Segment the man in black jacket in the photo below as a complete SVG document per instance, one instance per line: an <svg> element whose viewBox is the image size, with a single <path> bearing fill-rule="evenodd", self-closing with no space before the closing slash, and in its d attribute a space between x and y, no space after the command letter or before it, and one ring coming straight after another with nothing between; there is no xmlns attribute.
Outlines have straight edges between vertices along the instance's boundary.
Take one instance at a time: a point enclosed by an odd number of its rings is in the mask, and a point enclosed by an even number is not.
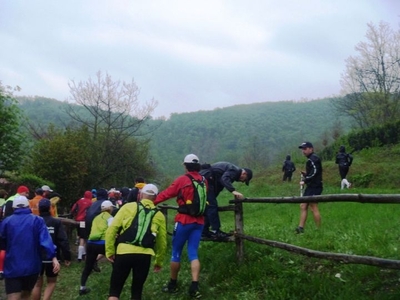
<svg viewBox="0 0 400 300"><path fill-rule="evenodd" d="M247 168L241 168L229 162L218 162L213 164L206 169L201 170L200 174L204 176L208 181L208 186L207 197L208 203L205 214L205 223L202 236L206 238L209 238L221 240L226 240L230 235L220 230L221 225L218 210L218 205L217 198L220 192L225 188L234 195L235 198L240 199L244 198L243 194L239 193L233 186L232 183L236 181L245 182L247 186L252 178L252 171ZM211 230L208 229L211 225Z"/></svg>
<svg viewBox="0 0 400 300"><path fill-rule="evenodd" d="M314 153L314 149L312 143L308 142L303 142L299 147L299 149L302 149L303 155L307 157L306 167L306 171L302 173L303 180L299 181L302 187L305 183L307 186L304 192L303 196L321 195L323 189L322 174L322 166L320 158ZM299 225L296 229L296 233L303 233L305 224L307 219L308 211L309 207L313 213L315 224L319 227L321 223L321 217L318 208L318 203L300 203L300 220Z"/></svg>
<svg viewBox="0 0 400 300"><path fill-rule="evenodd" d="M344 187L350 188L351 184L346 178L347 175L350 167L353 161L353 158L351 154L346 153L344 144L340 146L339 151L336 156L336 164L338 164L340 177L341 177L341 189L344 189Z"/></svg>
<svg viewBox="0 0 400 300"><path fill-rule="evenodd" d="M283 179L283 181L287 181L286 180L289 182L291 181L293 172L296 170L295 165L291 160L291 156L289 155L287 155L282 167L282 172L284 172Z"/></svg>
<svg viewBox="0 0 400 300"><path fill-rule="evenodd" d="M39 209L39 214L44 220L48 229L54 245L57 247L56 250L57 252L61 250L65 265L68 266L70 265L71 257L71 253L68 239L66 233L62 224L60 220L52 217L50 213L51 201L48 199L44 198L39 201L38 205ZM32 300L41 300L41 291L43 284L43 280L44 274L46 274L47 284L44 292L43 299L51 299L53 293L56 285L57 278L57 274L53 272L53 264L49 261L43 261L41 273L40 273L34 288L32 292Z"/></svg>

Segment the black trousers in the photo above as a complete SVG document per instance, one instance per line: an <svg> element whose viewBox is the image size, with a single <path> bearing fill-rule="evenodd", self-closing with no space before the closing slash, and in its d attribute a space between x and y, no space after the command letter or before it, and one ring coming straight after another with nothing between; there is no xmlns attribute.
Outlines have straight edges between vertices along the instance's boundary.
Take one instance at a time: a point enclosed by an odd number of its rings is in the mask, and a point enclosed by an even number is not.
<svg viewBox="0 0 400 300"><path fill-rule="evenodd" d="M105 245L103 244L95 244L87 243L87 250L85 262L85 266L81 276L81 286L85 286L88 278L96 262L98 254L102 254L105 255Z"/></svg>
<svg viewBox="0 0 400 300"><path fill-rule="evenodd" d="M347 175L349 170L349 166L339 166L339 171L341 179L342 179L346 178Z"/></svg>
<svg viewBox="0 0 400 300"><path fill-rule="evenodd" d="M142 299L142 293L144 284L147 278L149 272L151 261L151 255L145 254L123 254L115 256L110 282L109 296L117 297L120 298L120 295L123 288L126 280L132 270L131 296L131 299L138 300Z"/></svg>

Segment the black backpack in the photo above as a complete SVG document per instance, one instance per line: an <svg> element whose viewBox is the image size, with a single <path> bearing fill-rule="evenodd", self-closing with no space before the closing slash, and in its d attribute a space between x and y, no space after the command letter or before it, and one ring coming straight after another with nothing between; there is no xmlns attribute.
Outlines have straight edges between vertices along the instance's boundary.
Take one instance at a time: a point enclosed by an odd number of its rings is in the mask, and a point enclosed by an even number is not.
<svg viewBox="0 0 400 300"><path fill-rule="evenodd" d="M151 231L151 226L152 220L154 216L159 210L156 208L148 208L144 206L141 202L137 202L137 212L129 228L128 228L118 237L117 242L120 243L126 243L147 248L154 248L155 244L155 240L156 236Z"/></svg>
<svg viewBox="0 0 400 300"><path fill-rule="evenodd" d="M190 174L184 174L191 179L192 185L194 190L193 199L183 199L186 204L179 206L178 211L180 213L187 214L193 216L199 216L204 214L206 208L207 202L207 190L205 181L205 177L203 175L201 180L197 180L193 178Z"/></svg>

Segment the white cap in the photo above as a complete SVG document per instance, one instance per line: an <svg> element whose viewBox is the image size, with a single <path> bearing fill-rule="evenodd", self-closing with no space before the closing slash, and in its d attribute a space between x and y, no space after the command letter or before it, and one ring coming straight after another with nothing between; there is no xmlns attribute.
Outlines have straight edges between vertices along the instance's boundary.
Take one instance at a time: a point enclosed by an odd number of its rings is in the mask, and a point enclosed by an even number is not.
<svg viewBox="0 0 400 300"><path fill-rule="evenodd" d="M18 196L13 200L13 204L12 206L13 208L24 207L29 207L29 203L28 199L24 196Z"/></svg>
<svg viewBox="0 0 400 300"><path fill-rule="evenodd" d="M45 185L40 188L44 191L54 192L52 191L54 190L51 190L49 186Z"/></svg>
<svg viewBox="0 0 400 300"><path fill-rule="evenodd" d="M184 159L184 163L192 163L199 164L199 161L198 157L194 154L188 154Z"/></svg>
<svg viewBox="0 0 400 300"><path fill-rule="evenodd" d="M158 188L153 184L147 184L141 189L141 193L143 193L149 195L157 195L158 193Z"/></svg>
<svg viewBox="0 0 400 300"><path fill-rule="evenodd" d="M101 205L101 209L107 209L105 208L115 207L115 205L113 205L111 201L107 200L106 200L104 201L103 201Z"/></svg>

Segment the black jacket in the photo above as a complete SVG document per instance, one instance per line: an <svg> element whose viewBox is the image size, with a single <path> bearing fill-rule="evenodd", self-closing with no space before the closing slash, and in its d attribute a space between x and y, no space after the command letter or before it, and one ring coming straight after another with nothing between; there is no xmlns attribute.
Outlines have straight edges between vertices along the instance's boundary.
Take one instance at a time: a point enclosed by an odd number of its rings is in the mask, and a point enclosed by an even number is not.
<svg viewBox="0 0 400 300"><path fill-rule="evenodd" d="M336 160L335 162L341 167L350 167L352 163L353 159L352 155L345 152L345 147L343 146L341 146L339 151L336 156Z"/></svg>
<svg viewBox="0 0 400 300"><path fill-rule="evenodd" d="M291 173L295 171L296 170L295 165L291 160L291 159L290 155L287 155L282 167L282 171L285 172Z"/></svg>
<svg viewBox="0 0 400 300"><path fill-rule="evenodd" d="M236 191L232 184L235 181L239 181L242 171L242 169L235 165L231 163L227 162L218 162L211 165L211 168L199 171L199 173L205 177L208 181L209 187L211 184L216 196L225 188L230 192Z"/></svg>
<svg viewBox="0 0 400 300"><path fill-rule="evenodd" d="M320 158L314 153L312 153L307 157L306 168L306 172L304 180L308 187L322 187L322 166Z"/></svg>
<svg viewBox="0 0 400 300"><path fill-rule="evenodd" d="M62 253L64 259L68 261L71 261L71 253L68 239L66 233L62 224L60 220L52 217L49 212L40 212L40 215L44 220L49 231L49 232L54 244L58 248L55 250L59 253Z"/></svg>

